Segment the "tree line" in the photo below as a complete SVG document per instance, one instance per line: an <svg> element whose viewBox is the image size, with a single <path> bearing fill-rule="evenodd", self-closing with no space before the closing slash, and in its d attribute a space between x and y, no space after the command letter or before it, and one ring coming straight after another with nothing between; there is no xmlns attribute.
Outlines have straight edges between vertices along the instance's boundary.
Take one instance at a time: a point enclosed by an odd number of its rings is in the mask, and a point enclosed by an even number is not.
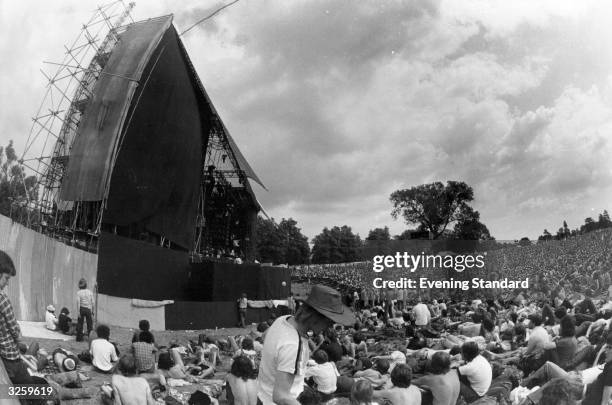
<svg viewBox="0 0 612 405"><path fill-rule="evenodd" d="M602 229L612 228L612 222L607 210L603 210L603 212L598 215L598 219L597 221L590 217L585 218L584 222L580 227L570 230L566 221L564 220L561 226L554 235L544 228L543 234L538 237L538 241L562 240L579 235L588 233Z"/></svg>
<svg viewBox="0 0 612 405"><path fill-rule="evenodd" d="M311 263L315 264L355 262L370 259L371 255L366 255L363 247L380 247L389 241L399 241L413 239L448 239L481 241L494 240L486 226L480 220L480 214L469 205L474 199L473 189L464 182L449 181L445 184L438 182L421 185L406 189L397 190L391 194L390 201L393 207L391 213L393 218L403 218L406 224L413 226L398 235L391 236L388 226L371 229L364 241L347 225L326 227L312 239L312 248L293 218L283 219L278 224L272 219L258 218L257 227L256 257L260 262L291 265Z"/></svg>

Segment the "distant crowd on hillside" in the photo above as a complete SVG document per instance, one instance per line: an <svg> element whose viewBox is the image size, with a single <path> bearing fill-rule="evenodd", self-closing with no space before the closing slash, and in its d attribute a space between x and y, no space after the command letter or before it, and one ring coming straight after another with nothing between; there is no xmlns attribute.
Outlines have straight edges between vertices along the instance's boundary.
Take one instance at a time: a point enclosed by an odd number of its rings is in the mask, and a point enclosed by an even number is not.
<svg viewBox="0 0 612 405"><path fill-rule="evenodd" d="M530 293L548 295L552 293L562 296L575 292L586 293L593 295L604 292L611 283L612 271L612 229L603 229L563 240L546 241L526 246L512 246L486 252L485 267L481 270L463 274L464 277L481 276L487 275L491 278L500 278L519 279L530 278ZM377 274L372 271L372 261L350 263L291 266L294 281L326 284L347 292L354 289L365 292L372 290L372 280ZM420 271L419 276L425 273Z"/></svg>

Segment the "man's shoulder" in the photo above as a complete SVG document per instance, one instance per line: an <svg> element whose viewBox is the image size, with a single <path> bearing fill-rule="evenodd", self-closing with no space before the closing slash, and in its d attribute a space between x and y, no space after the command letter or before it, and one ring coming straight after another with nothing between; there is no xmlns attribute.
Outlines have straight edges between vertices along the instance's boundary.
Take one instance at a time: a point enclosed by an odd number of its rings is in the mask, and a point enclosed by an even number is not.
<svg viewBox="0 0 612 405"><path fill-rule="evenodd" d="M277 318L272 325L266 332L266 336L264 340L264 351L267 345L272 345L276 346L281 345L299 345L300 340L301 338L294 326L289 323L288 320L289 316L282 316L284 317Z"/></svg>

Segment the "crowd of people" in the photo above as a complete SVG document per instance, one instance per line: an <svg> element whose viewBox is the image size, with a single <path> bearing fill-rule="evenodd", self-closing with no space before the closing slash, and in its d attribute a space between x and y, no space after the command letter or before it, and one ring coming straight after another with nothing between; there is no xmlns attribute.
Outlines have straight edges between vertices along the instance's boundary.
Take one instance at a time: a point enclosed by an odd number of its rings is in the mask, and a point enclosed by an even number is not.
<svg viewBox="0 0 612 405"><path fill-rule="evenodd" d="M368 263L295 267L293 276L306 279L313 284L307 298L291 307L290 313L243 330L241 335L223 336L198 335L193 341L172 341L164 347L157 342L146 320L141 321L128 353L119 353L106 325L92 325L93 298L85 280L80 280L77 301L77 321L75 326L64 307L57 318L52 304L47 307L46 326L88 340L89 350L76 354L61 350L48 354L35 345L23 346L10 301L3 290L0 296L0 357L10 380L16 384L39 384L53 387L61 398L88 398L94 394L80 384L89 377L76 364L90 364L93 371L110 376L110 384L102 386L104 402L131 404L175 403L224 403L240 405L302 404L357 405L386 404L563 405L612 404L612 300L608 291L610 284L612 233L600 230L571 240L541 243L533 246L511 247L489 252L486 271L502 273L504 277L533 277L530 289L514 290L495 296L479 296L477 291L470 294L406 294L398 290L375 291L367 287ZM0 251L0 291L16 272L9 256ZM197 384L203 388L186 398L172 389L185 384ZM41 372L50 361L58 369L52 375ZM341 292L328 285L331 278L344 288ZM246 311L242 296L237 303L237 311ZM219 382L219 370L225 367L227 372ZM246 326L243 312L240 326Z"/></svg>
<svg viewBox="0 0 612 405"><path fill-rule="evenodd" d="M486 274L496 273L510 278L517 279L528 277L537 278L537 283L532 289L546 293L557 287L566 287L569 283L582 292L589 290L596 292L606 290L610 284L610 272L612 268L612 229L603 229L563 240L546 241L526 246L514 246L488 252L486 259Z"/></svg>
<svg viewBox="0 0 612 405"><path fill-rule="evenodd" d="M612 229L604 229L561 240L543 241L525 246L515 244L487 251L485 261L485 267L481 269L472 269L461 275L455 273L454 276L475 277L482 276L515 279L531 278L530 291L542 293L543 297L553 292L564 290L562 294L570 294L574 291L583 293L588 292L595 295L608 289L612 280ZM383 291L372 288L372 280L379 275L372 271L372 261L350 263L301 265L291 267L293 280L298 282L319 283L329 285L345 293L356 289L365 292L369 295L377 295L376 299L383 300ZM419 269L417 275L432 278L446 277L437 269ZM391 279L407 276L405 269L390 269L384 278ZM406 299L407 293L390 290L386 294Z"/></svg>

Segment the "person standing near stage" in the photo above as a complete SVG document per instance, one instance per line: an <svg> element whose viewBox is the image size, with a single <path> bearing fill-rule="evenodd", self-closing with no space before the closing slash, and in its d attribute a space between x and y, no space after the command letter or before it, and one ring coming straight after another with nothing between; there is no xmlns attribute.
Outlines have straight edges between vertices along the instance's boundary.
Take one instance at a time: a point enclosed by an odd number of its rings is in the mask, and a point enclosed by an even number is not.
<svg viewBox="0 0 612 405"><path fill-rule="evenodd" d="M311 331L316 335L336 323L348 326L355 324L355 317L352 311L342 303L342 298L339 292L329 287L320 285L313 285L307 300L299 308L294 316L280 316L266 332L258 376L258 400L263 405L299 405L298 397L304 389L304 381L307 362L310 356L309 351L307 332Z"/></svg>
<svg viewBox="0 0 612 405"><path fill-rule="evenodd" d="M7 287L10 277L15 276L16 272L12 259L5 252L0 250L0 355L6 371L9 378L13 384L33 384L34 382L28 371L26 364L22 361L18 345L21 332L15 317L12 305L5 292L5 287Z"/></svg>
<svg viewBox="0 0 612 405"><path fill-rule="evenodd" d="M77 325L77 332L76 341L83 341L83 330L84 322L87 322L87 334L88 338L93 328L93 320L92 316L94 309L94 297L92 291L87 288L87 283L85 279L81 278L78 283L79 289L77 293L77 312L78 316Z"/></svg>
<svg viewBox="0 0 612 405"><path fill-rule="evenodd" d="M247 308L248 304L247 295L246 293L242 293L241 297L238 300L239 323L239 327L245 328L246 326L246 316Z"/></svg>

